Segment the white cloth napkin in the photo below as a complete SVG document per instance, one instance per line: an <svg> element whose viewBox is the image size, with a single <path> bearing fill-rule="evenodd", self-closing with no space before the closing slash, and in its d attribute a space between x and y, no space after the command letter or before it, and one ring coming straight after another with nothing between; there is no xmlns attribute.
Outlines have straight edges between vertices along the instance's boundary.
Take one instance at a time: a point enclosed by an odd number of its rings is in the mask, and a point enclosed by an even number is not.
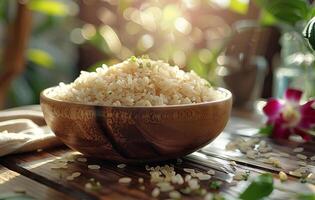
<svg viewBox="0 0 315 200"><path fill-rule="evenodd" d="M20 110L16 110L6 111L0 111L0 156L17 153L32 151L51 147L56 146L61 144L54 134L46 125L41 111L29 110Z"/></svg>

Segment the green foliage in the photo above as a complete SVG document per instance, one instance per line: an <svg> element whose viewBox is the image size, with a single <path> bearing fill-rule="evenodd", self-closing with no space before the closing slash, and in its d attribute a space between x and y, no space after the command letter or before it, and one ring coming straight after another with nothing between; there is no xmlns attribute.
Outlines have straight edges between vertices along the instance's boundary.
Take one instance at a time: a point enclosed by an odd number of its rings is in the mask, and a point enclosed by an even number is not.
<svg viewBox="0 0 315 200"><path fill-rule="evenodd" d="M270 136L271 135L273 130L273 126L271 125L266 125L266 126L259 129L259 133L266 136Z"/></svg>
<svg viewBox="0 0 315 200"><path fill-rule="evenodd" d="M298 194L296 199L299 200L315 200L315 194L310 194L312 193L308 194Z"/></svg>
<svg viewBox="0 0 315 200"><path fill-rule="evenodd" d="M7 11L7 6L8 2L7 1L9 0L0 0L0 22L3 20L5 20L5 16Z"/></svg>
<svg viewBox="0 0 315 200"><path fill-rule="evenodd" d="M61 16L65 16L69 14L69 9L67 5L64 2L55 0L29 0L28 3L29 10L30 9L34 11L40 12L47 15Z"/></svg>
<svg viewBox="0 0 315 200"><path fill-rule="evenodd" d="M260 23L267 26L270 26L275 24L279 22L278 21L276 17L271 14L267 11L263 9L260 14Z"/></svg>
<svg viewBox="0 0 315 200"><path fill-rule="evenodd" d="M11 83L11 87L8 94L6 106L10 107L31 104L39 103L39 93L45 88L55 85L61 81L67 82L73 79L74 74L74 67L76 63L76 52L74 48L74 44L70 43L69 37L66 37L73 26L70 22L73 22L70 14L76 9L74 0L26 0L28 8L32 11L32 31L28 43L28 48L25 53L26 59L26 64L24 72ZM12 23L17 13L17 5L18 1L14 0L0 0L0 29L4 30ZM0 45L0 65L1 63L1 56L3 56L3 45ZM7 36L5 30L0 38L5 41ZM0 66L0 74L2 67L4 66Z"/></svg>
<svg viewBox="0 0 315 200"><path fill-rule="evenodd" d="M303 35L307 40L308 43L313 50L315 50L315 17L313 17L307 24L304 29L303 31Z"/></svg>
<svg viewBox="0 0 315 200"><path fill-rule="evenodd" d="M240 14L246 14L248 10L249 5L248 2L245 1L245 2L241 0L230 0L230 2L229 9L236 12Z"/></svg>
<svg viewBox="0 0 315 200"><path fill-rule="evenodd" d="M209 69L205 64L206 63L201 62L200 59L199 59L197 54L192 54L188 62L188 66L190 70L192 70L198 74L200 76L206 79L209 79L208 75Z"/></svg>
<svg viewBox="0 0 315 200"><path fill-rule="evenodd" d="M42 19L37 26L33 28L32 33L33 36L37 36L41 34L45 33L45 31L49 31L52 27L56 26L59 18L55 16L50 15L46 15L45 17L44 15Z"/></svg>
<svg viewBox="0 0 315 200"><path fill-rule="evenodd" d="M211 181L209 185L209 188L215 190L219 189L221 187L222 183L221 181Z"/></svg>
<svg viewBox="0 0 315 200"><path fill-rule="evenodd" d="M272 193L274 187L273 186L273 178L271 174L263 174L259 176L240 194L239 198L243 200L260 200L268 196Z"/></svg>
<svg viewBox="0 0 315 200"><path fill-rule="evenodd" d="M89 43L105 54L110 55L112 53L109 48L107 43L103 36L101 35L99 30L97 30L95 34L96 35L94 35L86 41Z"/></svg>
<svg viewBox="0 0 315 200"><path fill-rule="evenodd" d="M309 16L309 14L312 10L313 9L306 0L256 0L256 3L264 10L261 21L266 22L266 21L270 23L271 21L276 22L278 21L286 24L293 25L297 23L298 21L307 20ZM269 19L273 18L273 20ZM263 19L266 18L267 16L267 19Z"/></svg>
<svg viewBox="0 0 315 200"><path fill-rule="evenodd" d="M38 65L39 66L50 69L53 68L54 62L53 57L51 55L44 51L40 49L28 49L27 54L27 56L28 60Z"/></svg>
<svg viewBox="0 0 315 200"><path fill-rule="evenodd" d="M103 63L104 65L106 62L106 60L102 60L100 61L99 61L88 67L87 70L89 72L95 72L96 70L96 68L101 67Z"/></svg>

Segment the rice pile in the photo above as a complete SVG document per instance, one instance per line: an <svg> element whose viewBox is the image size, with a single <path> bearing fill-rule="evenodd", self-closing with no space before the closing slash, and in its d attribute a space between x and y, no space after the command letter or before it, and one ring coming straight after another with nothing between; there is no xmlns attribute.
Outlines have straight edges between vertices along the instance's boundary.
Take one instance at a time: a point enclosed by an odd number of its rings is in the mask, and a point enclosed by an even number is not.
<svg viewBox="0 0 315 200"><path fill-rule="evenodd" d="M96 69L96 72L88 72L82 71L80 76L73 82L69 84L60 83L56 88L49 91L48 96L55 99L74 102L114 106L152 106L173 105L198 103L216 100L221 98L222 94L211 87L209 83L192 71L187 73L181 70L176 66L172 66L162 61L156 61L146 58L140 58L133 57L121 63L108 67L105 65Z"/></svg>

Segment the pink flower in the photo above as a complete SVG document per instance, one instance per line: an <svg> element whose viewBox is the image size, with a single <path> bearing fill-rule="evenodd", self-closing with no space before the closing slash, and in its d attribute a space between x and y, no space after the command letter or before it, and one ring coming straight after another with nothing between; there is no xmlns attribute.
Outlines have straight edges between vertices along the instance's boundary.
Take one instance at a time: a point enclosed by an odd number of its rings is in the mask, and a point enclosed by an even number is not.
<svg viewBox="0 0 315 200"><path fill-rule="evenodd" d="M311 139L311 137L308 133L311 129L315 127L315 99L311 100L304 104L300 106L300 100L303 92L299 90L289 88L285 91L284 100L277 99L273 98L269 99L263 110L265 114L268 118L267 125L272 127L271 137L275 138L288 139L290 135L295 134L300 135L303 139L307 141Z"/></svg>

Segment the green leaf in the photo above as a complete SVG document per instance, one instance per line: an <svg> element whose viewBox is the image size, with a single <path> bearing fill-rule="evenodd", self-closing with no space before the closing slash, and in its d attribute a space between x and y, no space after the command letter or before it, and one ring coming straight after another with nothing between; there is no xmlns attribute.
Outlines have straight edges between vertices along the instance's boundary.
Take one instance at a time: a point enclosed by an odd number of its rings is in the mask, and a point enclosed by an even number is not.
<svg viewBox="0 0 315 200"><path fill-rule="evenodd" d="M315 7L313 4L308 14L308 18L311 19L314 15L315 17Z"/></svg>
<svg viewBox="0 0 315 200"><path fill-rule="evenodd" d="M266 25L269 26L274 25L278 23L278 21L274 16L264 9L263 9L260 14L259 20L262 25Z"/></svg>
<svg viewBox="0 0 315 200"><path fill-rule="evenodd" d="M130 59L131 62L135 63L137 60L138 59L134 56L131 56Z"/></svg>
<svg viewBox="0 0 315 200"><path fill-rule="evenodd" d="M95 34L96 35L94 35L85 42L87 42L95 47L102 52L106 54L111 54L111 52L107 43L100 33L98 29Z"/></svg>
<svg viewBox="0 0 315 200"><path fill-rule="evenodd" d="M297 196L297 200L315 200L315 194L298 194Z"/></svg>
<svg viewBox="0 0 315 200"><path fill-rule="evenodd" d="M192 54L188 61L188 67L189 69L194 71L196 73L203 78L206 78L204 79L209 80L208 73L208 69L206 65L207 64L202 63L199 58L197 54L193 54L193 56Z"/></svg>
<svg viewBox="0 0 315 200"><path fill-rule="evenodd" d="M16 3L15 1L5 0L0 0L0 23L3 23L4 26L9 24L12 20L12 16L13 12L11 12L15 9Z"/></svg>
<svg viewBox="0 0 315 200"><path fill-rule="evenodd" d="M96 70L96 68L101 67L103 63L104 64L107 62L104 60L100 60L102 61L99 61L88 67L87 70L89 72L95 72Z"/></svg>
<svg viewBox="0 0 315 200"><path fill-rule="evenodd" d="M239 198L245 200L260 200L268 196L272 193L273 189L273 178L271 174L263 174L259 176L245 189L245 191L240 194Z"/></svg>
<svg viewBox="0 0 315 200"><path fill-rule="evenodd" d="M259 129L259 133L264 135L267 136L271 135L273 130L273 126L271 125L266 125L266 126Z"/></svg>
<svg viewBox="0 0 315 200"><path fill-rule="evenodd" d="M249 2L246 2L245 0L245 2L241 0L230 0L230 2L229 9L236 12L240 14L246 14L248 10Z"/></svg>
<svg viewBox="0 0 315 200"><path fill-rule="evenodd" d="M7 6L8 2L7 1L9 0L1 0L0 3L0 21L4 20L6 15L7 10Z"/></svg>
<svg viewBox="0 0 315 200"><path fill-rule="evenodd" d="M308 43L313 50L315 50L315 17L313 17L307 24L305 27L303 31L303 35L306 39Z"/></svg>
<svg viewBox="0 0 315 200"><path fill-rule="evenodd" d="M209 184L209 188L215 190L219 189L221 187L222 183L221 181L213 181Z"/></svg>
<svg viewBox="0 0 315 200"><path fill-rule="evenodd" d="M306 0L256 0L256 2L260 7L264 9L269 13L276 19L279 21L292 25L299 21L308 19L308 14L311 10L310 6Z"/></svg>
<svg viewBox="0 0 315 200"><path fill-rule="evenodd" d="M48 15L61 16L65 16L69 14L69 7L63 2L56 0L29 0L27 6L28 4L29 9Z"/></svg>
<svg viewBox="0 0 315 200"><path fill-rule="evenodd" d="M37 25L33 27L32 34L33 37L39 36L39 35L44 33L46 31L52 30L57 23L58 21L59 20L55 17L57 16L47 15L45 16L44 16L42 21Z"/></svg>
<svg viewBox="0 0 315 200"><path fill-rule="evenodd" d="M53 57L51 55L44 51L40 49L29 49L27 52L27 54L28 60L38 65L38 66L42 66L42 67L50 69L53 68L54 62Z"/></svg>

